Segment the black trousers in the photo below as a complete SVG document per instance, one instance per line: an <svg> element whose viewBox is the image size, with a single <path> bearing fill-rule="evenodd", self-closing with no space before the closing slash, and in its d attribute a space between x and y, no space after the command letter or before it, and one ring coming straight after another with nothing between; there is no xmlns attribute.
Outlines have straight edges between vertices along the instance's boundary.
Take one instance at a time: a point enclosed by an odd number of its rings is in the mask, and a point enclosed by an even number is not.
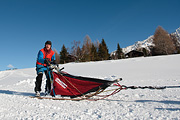
<svg viewBox="0 0 180 120"><path fill-rule="evenodd" d="M39 73L36 78L35 86L34 90L35 92L40 91L41 91L42 80L43 74L44 73ZM49 92L50 94L51 86L50 78L48 72L49 71L44 71L47 79L46 82L45 91Z"/></svg>

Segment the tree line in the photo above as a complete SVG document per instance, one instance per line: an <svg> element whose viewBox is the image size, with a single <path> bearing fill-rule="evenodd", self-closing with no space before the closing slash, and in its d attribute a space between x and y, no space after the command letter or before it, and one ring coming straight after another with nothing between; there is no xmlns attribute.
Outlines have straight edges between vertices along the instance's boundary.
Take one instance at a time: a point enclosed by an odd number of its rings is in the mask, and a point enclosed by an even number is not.
<svg viewBox="0 0 180 120"><path fill-rule="evenodd" d="M82 42L73 40L73 44L71 48L68 53L68 49L63 45L60 52L60 64L62 64L70 62L79 62L94 61L98 61L107 60L111 59L110 56L108 48L104 39L100 42L98 40L93 43L89 36L87 35L86 35L83 42L83 45L81 46L80 47L81 43ZM118 50L117 54L123 54L122 50L118 43Z"/></svg>
<svg viewBox="0 0 180 120"><path fill-rule="evenodd" d="M88 35L85 36L82 46L80 41L73 41L72 46L70 49L65 47L65 45L63 45L59 54L56 51L56 59L58 56L58 60L55 62L62 64L70 62L78 62L95 61L99 61L113 59L122 59L126 58L124 53L123 53L122 49L119 44L118 42L117 47L115 53L110 55L109 52L108 48L104 39L102 39L100 43L97 39L97 41L93 42L92 41ZM170 34L160 26L158 26L155 31L153 39L153 46L149 46L150 51L144 48L139 49L136 51L140 51L143 52L144 56L166 55L177 53L180 53L180 45L177 38L174 34Z"/></svg>

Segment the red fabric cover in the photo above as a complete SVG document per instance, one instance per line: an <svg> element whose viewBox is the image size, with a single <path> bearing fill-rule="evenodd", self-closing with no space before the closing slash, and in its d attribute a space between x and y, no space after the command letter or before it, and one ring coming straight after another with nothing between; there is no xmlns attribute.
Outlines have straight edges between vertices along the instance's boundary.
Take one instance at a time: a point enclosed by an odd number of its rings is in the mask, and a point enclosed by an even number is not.
<svg viewBox="0 0 180 120"><path fill-rule="evenodd" d="M103 84L103 83L94 82L92 81L80 80L78 79L65 76L63 76L54 72L52 73L54 78L53 85L54 90L55 94L55 95L70 96L76 96L83 95L80 93L85 93L92 89L97 87ZM53 90L52 88L51 93L51 95L54 95Z"/></svg>

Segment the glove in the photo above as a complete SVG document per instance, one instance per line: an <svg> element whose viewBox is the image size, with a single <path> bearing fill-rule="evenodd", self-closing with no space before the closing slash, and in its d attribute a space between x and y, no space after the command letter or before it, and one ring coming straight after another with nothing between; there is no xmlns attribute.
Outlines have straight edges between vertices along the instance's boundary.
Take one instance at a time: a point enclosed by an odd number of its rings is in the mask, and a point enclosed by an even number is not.
<svg viewBox="0 0 180 120"><path fill-rule="evenodd" d="M50 62L48 58L45 58L44 63L45 64L47 64L47 66L50 66Z"/></svg>

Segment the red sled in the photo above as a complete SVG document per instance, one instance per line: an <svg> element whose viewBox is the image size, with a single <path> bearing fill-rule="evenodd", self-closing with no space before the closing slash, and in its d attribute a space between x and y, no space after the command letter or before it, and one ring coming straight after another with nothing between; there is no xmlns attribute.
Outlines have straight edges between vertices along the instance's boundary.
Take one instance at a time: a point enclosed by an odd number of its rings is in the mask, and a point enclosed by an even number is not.
<svg viewBox="0 0 180 120"><path fill-rule="evenodd" d="M95 78L84 77L71 75L67 73L62 72L58 73L56 72L52 72L53 80L51 89L51 93L49 93L53 96L59 95L67 97L69 97L73 98L85 95L92 92L96 92L100 90L103 90L110 86L110 85L119 81L119 79L117 79L113 81L104 80Z"/></svg>

